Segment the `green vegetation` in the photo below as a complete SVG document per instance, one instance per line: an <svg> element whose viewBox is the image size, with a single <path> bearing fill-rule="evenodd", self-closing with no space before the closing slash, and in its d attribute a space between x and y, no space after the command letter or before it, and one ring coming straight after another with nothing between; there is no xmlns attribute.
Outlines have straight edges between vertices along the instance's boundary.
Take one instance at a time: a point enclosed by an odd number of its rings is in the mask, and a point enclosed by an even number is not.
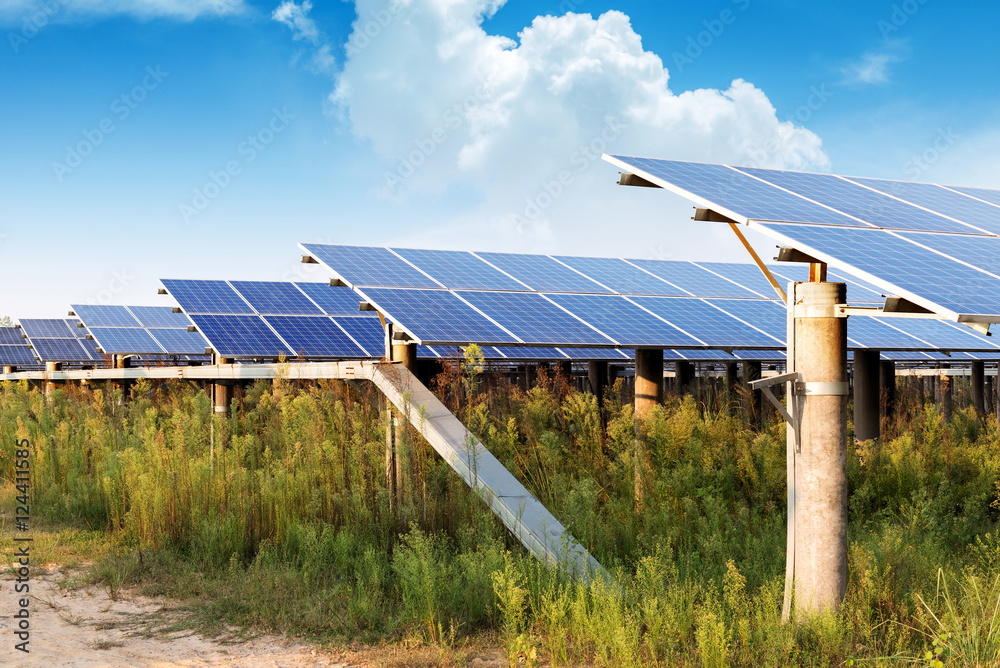
<svg viewBox="0 0 1000 668"><path fill-rule="evenodd" d="M615 387L602 407L558 378L524 393L488 373L477 373L482 360L471 359L436 380L437 394L623 584L623 593L601 584L578 586L536 563L424 442L407 430L400 449L403 500L398 506L385 480L385 422L372 389L333 381L304 385L259 382L236 394L230 418L216 417L206 393L178 383L134 383L127 403L112 385L58 390L48 399L23 383L0 385L0 469L9 487L15 437L32 443L33 517L105 546L90 576L113 592L128 587L190 601L188 623L202 630L275 630L327 641L416 641L439 648L439 662L453 662L456 643L485 634L500 641L512 665L696 666L835 665L903 661L919 665L999 665L1000 545L997 421L957 408L951 423L902 392L899 423L886 425L883 442L849 450L850 584L841 615L797 625L780 623L784 568L785 496L784 426L775 421L753 431L741 414L671 398L637 426L623 386Z"/></svg>

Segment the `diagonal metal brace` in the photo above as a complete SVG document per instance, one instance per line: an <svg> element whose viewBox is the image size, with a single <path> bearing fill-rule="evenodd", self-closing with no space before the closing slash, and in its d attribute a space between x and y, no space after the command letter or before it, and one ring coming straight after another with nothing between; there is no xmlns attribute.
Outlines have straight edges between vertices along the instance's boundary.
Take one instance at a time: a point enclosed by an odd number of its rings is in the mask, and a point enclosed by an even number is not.
<svg viewBox="0 0 1000 668"><path fill-rule="evenodd" d="M774 376L770 378L751 381L749 383L753 389L762 391L764 395L776 408L792 429L797 429L797 425L796 421L787 411L780 401L775 397L771 391L771 386L777 385L783 383L798 381L799 373L793 372Z"/></svg>

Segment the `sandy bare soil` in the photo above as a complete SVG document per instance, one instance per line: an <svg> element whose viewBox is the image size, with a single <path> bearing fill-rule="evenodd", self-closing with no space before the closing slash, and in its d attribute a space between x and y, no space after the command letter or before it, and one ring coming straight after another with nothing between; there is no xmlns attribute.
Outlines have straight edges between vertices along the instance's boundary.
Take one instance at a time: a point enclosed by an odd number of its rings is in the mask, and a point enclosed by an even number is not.
<svg viewBox="0 0 1000 668"><path fill-rule="evenodd" d="M240 642L207 639L188 630L171 632L168 628L172 617L170 602L123 594L113 601L105 590L91 587L65 591L55 584L65 576L52 574L32 576L30 616L30 655L14 650L17 621L13 617L19 596L13 590L13 577L7 572L0 580L0 666L21 667L148 667L163 668L198 666L252 667L256 668L321 666L344 668L371 664L354 663L346 654L287 641L279 637L262 637Z"/></svg>

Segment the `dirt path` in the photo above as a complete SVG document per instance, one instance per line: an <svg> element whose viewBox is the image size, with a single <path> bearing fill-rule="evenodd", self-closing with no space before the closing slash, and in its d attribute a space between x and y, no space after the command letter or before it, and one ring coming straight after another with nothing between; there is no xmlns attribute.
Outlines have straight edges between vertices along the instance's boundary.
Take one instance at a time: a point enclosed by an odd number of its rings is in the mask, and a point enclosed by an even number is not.
<svg viewBox="0 0 1000 668"><path fill-rule="evenodd" d="M176 632L161 629L168 628L172 613L168 602L125 594L113 601L105 590L92 587L65 591L55 583L65 576L48 574L31 578L30 655L14 650L16 621L13 617L19 596L13 592L13 577L7 572L0 579L0 666L41 666L47 668L147 667L164 668L196 666L213 666L257 668L318 666L343 668L366 665L352 662L350 657L344 654L287 641L279 637L261 637L248 641L229 643L204 638L187 630Z"/></svg>

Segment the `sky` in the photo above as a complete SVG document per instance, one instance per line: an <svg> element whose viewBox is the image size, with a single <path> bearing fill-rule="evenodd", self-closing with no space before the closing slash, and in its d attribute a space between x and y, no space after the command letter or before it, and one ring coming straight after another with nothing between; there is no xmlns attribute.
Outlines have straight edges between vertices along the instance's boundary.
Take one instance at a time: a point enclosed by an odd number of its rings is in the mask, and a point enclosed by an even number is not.
<svg viewBox="0 0 1000 668"><path fill-rule="evenodd" d="M158 278L326 280L321 268L300 264L299 242L747 262L747 255L726 226L692 222L691 204L663 190L617 187L617 169L599 159L601 152L1000 188L1000 45L994 34L1000 6L980 2L727 0L660 2L577 0L314 0L0 0L0 251L3 259L1 316L62 318L72 303L163 304ZM762 257L773 257L773 242L750 236Z"/></svg>

